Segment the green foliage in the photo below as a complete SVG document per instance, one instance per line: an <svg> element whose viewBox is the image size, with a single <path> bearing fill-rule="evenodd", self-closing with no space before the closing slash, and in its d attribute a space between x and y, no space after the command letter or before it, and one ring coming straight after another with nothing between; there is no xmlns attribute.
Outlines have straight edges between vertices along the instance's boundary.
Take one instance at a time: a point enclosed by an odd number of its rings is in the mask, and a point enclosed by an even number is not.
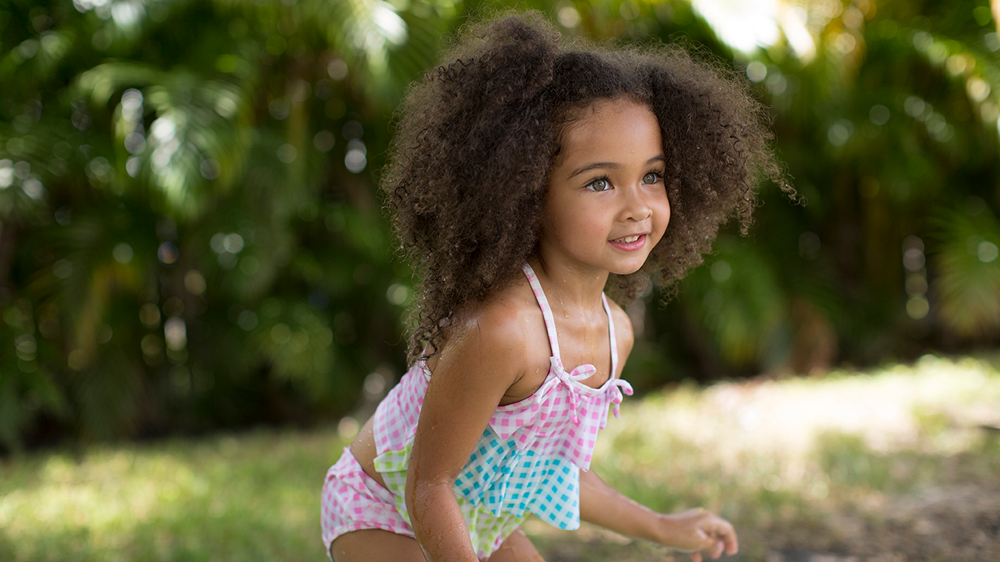
<svg viewBox="0 0 1000 562"><path fill-rule="evenodd" d="M391 259L391 240L374 196L372 173L386 148L388 118L406 85L430 65L456 11L450 3L397 8L385 3L329 2L274 3L154 1L125 4L83 0L50 5L19 1L3 12L0 73L0 273L0 302L5 345L0 357L0 447L65 434L105 438L283 420L308 421L323 412L342 413L355 406L363 378L373 370L399 369L399 314L408 297L409 274Z"/></svg>
<svg viewBox="0 0 1000 562"><path fill-rule="evenodd" d="M936 281L941 300L942 318L953 331L964 336L973 337L983 337L1000 331L1000 262L997 249L1000 244L1000 222L981 200L973 200L968 210L955 211L943 214L939 221L938 234L940 241L935 257L940 275Z"/></svg>
<svg viewBox="0 0 1000 562"><path fill-rule="evenodd" d="M399 373L403 366L401 312L410 299L411 274L393 258L392 243L374 186L390 140L391 115L407 85L430 68L449 35L462 21L505 8L496 2L307 0L270 2L164 0L44 2L11 0L0 15L0 342L0 448L68 436L110 438L294 420L305 423L355 408L367 373ZM714 254L679 287L679 296L663 308L654 294L630 310L644 322L627 377L650 389L671 380L761 372L821 372L842 361L862 363L915 355L927 346L994 345L1000 335L997 126L1000 110L1000 41L992 14L983 0L938 4L865 0L780 2L774 13L732 5L733 12L712 11L700 0L582 2L541 0L526 3L553 18L565 33L628 44L681 40L746 75L774 115L776 145L806 205L789 204L773 186L764 186L751 239L722 231Z"/></svg>
<svg viewBox="0 0 1000 562"><path fill-rule="evenodd" d="M747 242L734 237L722 237L715 245L715 254L709 265L695 270L685 281L680 291L681 298L699 317L699 323L704 326L718 346L718 354L726 363L737 367L752 364L759 359L770 365L780 364L784 359L781 353L787 353L780 342L788 339L790 310L786 302L787 296L776 277L776 266L767 262L769 257ZM771 346L771 349L758 349L763 345Z"/></svg>
<svg viewBox="0 0 1000 562"><path fill-rule="evenodd" d="M826 370L839 362L870 363L888 356L911 356L928 345L954 348L995 344L1000 336L996 313L999 273L991 259L997 228L991 220L1000 204L997 129L1000 62L996 23L982 2L949 3L947 7L913 2L816 2L796 4L803 26L782 19L769 46L740 50L730 22L739 18L739 6L725 19L715 14L706 37L686 31L742 67L774 114L775 141L804 203L790 206L774 188L765 187L752 238L734 254L733 234L723 233L702 270L694 272L681 286L676 300L663 310L649 306L647 323L670 355L688 356L698 369L681 369L680 375ZM664 38L672 27L659 7L650 9ZM973 209L975 220L944 209ZM725 283L717 281L723 269L732 275ZM978 259L979 240L983 242L984 260Z"/></svg>

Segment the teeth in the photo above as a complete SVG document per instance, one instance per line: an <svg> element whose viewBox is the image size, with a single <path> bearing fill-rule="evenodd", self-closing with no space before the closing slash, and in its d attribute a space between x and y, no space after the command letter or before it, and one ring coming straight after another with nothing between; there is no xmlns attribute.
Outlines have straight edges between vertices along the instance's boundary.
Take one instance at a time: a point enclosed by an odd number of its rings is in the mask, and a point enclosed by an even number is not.
<svg viewBox="0 0 1000 562"><path fill-rule="evenodd" d="M639 235L635 235L633 236L629 236L621 238L616 240L618 242L627 243L631 243L636 241L639 239Z"/></svg>

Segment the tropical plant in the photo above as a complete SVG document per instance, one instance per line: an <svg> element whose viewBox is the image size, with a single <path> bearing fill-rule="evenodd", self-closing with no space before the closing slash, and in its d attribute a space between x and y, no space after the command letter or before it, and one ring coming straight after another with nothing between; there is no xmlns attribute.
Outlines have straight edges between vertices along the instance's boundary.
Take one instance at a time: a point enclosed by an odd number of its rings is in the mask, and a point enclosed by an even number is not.
<svg viewBox="0 0 1000 562"><path fill-rule="evenodd" d="M999 201L997 136L1000 48L993 12L987 2L880 2L865 0L726 4L709 0L692 0L693 11L704 18L713 37L696 37L740 66L773 110L777 145L804 203L790 206L773 190L765 189L751 240L739 241L733 233L724 233L703 271L694 273L681 285L676 301L662 310L649 306L655 347L646 353L694 356L681 373L698 377L746 372L825 370L837 362L871 363L889 356L914 357L929 345L951 349L995 343L1000 332L1000 275L995 249L1000 231L994 218ZM661 4L652 13L664 14Z"/></svg>
<svg viewBox="0 0 1000 562"><path fill-rule="evenodd" d="M7 449L68 435L98 438L144 435L340 415L379 395L403 365L401 311L410 298L410 273L396 260L374 185L390 136L391 114L407 84L431 66L444 39L465 19L502 8L499 3L401 0L283 0L275 2L160 0L7 1L0 11L0 446ZM646 389L672 380L769 371L809 372L842 361L861 363L915 355L925 348L995 344L1000 331L997 123L1000 116L1000 41L991 7L983 0L953 2L829 0L728 3L711 0L530 1L568 33L621 42L681 41L749 80L773 111L776 145L805 204L793 204L765 185L750 238L725 230L703 267L694 271L665 307L654 293L629 308L640 335L626 376Z"/></svg>
<svg viewBox="0 0 1000 562"><path fill-rule="evenodd" d="M279 420L310 420L320 411L342 412L353 406L368 373L389 376L400 358L398 312L408 299L408 271L391 261L391 247L370 179L385 149L387 120L405 85L430 65L456 11L449 2L394 6L385 2L315 1L254 3L220 0L214 2L77 0L57 3L15 2L0 12L0 84L0 304L3 314L0 360L0 443L7 447L66 431L102 438Z"/></svg>

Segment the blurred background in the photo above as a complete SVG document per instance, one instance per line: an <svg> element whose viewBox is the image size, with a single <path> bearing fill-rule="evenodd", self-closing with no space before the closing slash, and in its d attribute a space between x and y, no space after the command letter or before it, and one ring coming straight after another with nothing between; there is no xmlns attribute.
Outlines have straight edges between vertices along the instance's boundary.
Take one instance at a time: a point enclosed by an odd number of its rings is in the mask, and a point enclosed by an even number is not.
<svg viewBox="0 0 1000 562"><path fill-rule="evenodd" d="M768 184L749 238L726 229L703 266L692 272L668 304L655 292L628 308L640 338L624 376L643 391L689 379L702 383L758 374L811 376L844 366L866 367L914 359L930 351L962 353L995 347L1000 333L1000 252L998 130L1000 126L1000 40L996 5L984 0L789 0L541 1L514 3L440 0L82 0L46 2L4 0L0 5L0 451L61 442L155 437L270 424L309 426L370 408L405 368L403 312L413 297L409 269L397 259L376 186L392 131L393 112L408 84L433 67L438 49L466 20L508 6L539 8L567 34L623 43L683 42L742 73L773 112L777 148L804 203L794 205Z"/></svg>

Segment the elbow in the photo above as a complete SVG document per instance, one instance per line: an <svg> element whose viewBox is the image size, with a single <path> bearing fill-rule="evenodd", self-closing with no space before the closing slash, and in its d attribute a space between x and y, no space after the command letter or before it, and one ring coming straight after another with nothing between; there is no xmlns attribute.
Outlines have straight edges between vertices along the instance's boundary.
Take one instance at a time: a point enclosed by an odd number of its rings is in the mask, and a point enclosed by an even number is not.
<svg viewBox="0 0 1000 562"><path fill-rule="evenodd" d="M431 510L436 501L440 498L443 492L453 497L453 492L446 482L414 478L411 474L408 478L404 496L406 507L411 519L418 520Z"/></svg>
<svg viewBox="0 0 1000 562"><path fill-rule="evenodd" d="M415 506L418 504L418 499L422 492L422 482L416 481L410 476L407 480L404 497L406 508L412 519L416 514Z"/></svg>
<svg viewBox="0 0 1000 562"><path fill-rule="evenodd" d="M411 518L417 517L417 509L415 509L418 503L418 498L421 494L419 487L416 483L412 483L408 482L405 491L404 499L407 511L410 515Z"/></svg>

